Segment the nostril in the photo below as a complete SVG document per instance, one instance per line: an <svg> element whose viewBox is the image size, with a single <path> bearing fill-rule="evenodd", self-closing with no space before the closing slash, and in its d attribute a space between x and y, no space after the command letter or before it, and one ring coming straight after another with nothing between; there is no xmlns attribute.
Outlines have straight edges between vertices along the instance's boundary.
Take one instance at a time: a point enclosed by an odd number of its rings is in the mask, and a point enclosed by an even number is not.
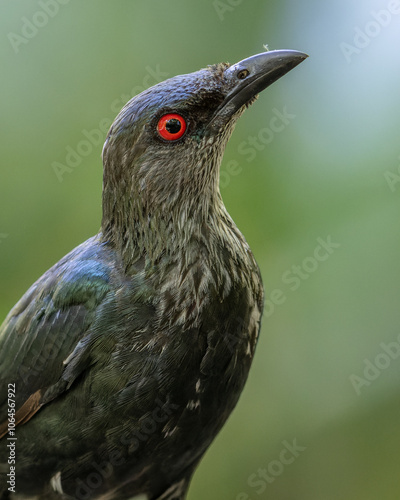
<svg viewBox="0 0 400 500"><path fill-rule="evenodd" d="M249 74L249 71L246 69L244 69L240 71L237 74L237 78L243 80L241 79L245 79Z"/></svg>

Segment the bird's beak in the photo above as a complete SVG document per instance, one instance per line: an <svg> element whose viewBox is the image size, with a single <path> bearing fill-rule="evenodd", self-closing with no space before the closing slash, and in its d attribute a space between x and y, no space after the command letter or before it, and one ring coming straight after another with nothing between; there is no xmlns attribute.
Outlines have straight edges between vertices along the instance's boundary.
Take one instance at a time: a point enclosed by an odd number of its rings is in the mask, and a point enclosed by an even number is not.
<svg viewBox="0 0 400 500"><path fill-rule="evenodd" d="M226 123L234 113L240 109L243 105L247 104L259 93L306 59L308 55L299 51L291 50L277 50L266 52L249 57L227 68L224 73L224 78L229 90L224 100L216 110L210 123L217 126Z"/></svg>

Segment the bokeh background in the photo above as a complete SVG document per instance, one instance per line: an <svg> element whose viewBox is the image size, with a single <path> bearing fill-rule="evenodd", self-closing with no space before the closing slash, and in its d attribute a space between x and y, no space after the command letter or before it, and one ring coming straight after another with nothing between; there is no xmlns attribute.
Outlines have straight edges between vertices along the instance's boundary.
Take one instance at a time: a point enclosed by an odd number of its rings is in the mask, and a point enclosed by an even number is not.
<svg viewBox="0 0 400 500"><path fill-rule="evenodd" d="M240 121L226 151L221 175L222 193L228 209L252 247L263 273L267 301L261 336L251 375L235 412L206 455L193 480L188 500L212 499L227 500L271 499L278 500L397 499L400 486L400 399L399 223L400 215L400 6L397 0L337 0L331 3L312 0L131 1L2 0L0 20L1 77L0 82L1 171L0 176L0 321L31 283L69 250L97 232L100 223L102 173L101 152L105 128L125 102L136 93L164 78L223 61L235 62L269 47L298 49L310 53L310 58L266 91ZM270 120L279 113L286 115L278 132L271 132ZM334 243L328 253L318 250L321 241Z"/></svg>

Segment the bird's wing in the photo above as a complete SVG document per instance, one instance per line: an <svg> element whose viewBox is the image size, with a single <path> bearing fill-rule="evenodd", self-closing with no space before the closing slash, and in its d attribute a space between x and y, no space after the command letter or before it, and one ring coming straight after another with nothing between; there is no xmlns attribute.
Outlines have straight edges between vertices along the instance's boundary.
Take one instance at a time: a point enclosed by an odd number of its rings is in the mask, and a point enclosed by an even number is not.
<svg viewBox="0 0 400 500"><path fill-rule="evenodd" d="M26 422L44 405L66 390L90 363L88 332L96 313L110 290L110 282L114 264L108 250L95 236L79 246L44 274L26 293L11 311L0 328L0 437L7 433L7 409L14 408L16 412L15 419L17 424Z"/></svg>

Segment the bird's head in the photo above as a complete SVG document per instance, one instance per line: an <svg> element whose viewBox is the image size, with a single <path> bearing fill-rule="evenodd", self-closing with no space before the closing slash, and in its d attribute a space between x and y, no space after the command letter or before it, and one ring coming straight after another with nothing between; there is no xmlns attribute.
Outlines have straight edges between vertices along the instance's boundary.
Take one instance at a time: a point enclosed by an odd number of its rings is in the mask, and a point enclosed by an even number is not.
<svg viewBox="0 0 400 500"><path fill-rule="evenodd" d="M196 72L171 78L148 89L130 100L117 116L108 133L103 150L104 175L103 196L103 234L115 241L121 238L120 245L127 245L126 238L133 239L148 226L153 231L161 230L162 226L185 226L200 216L205 221L211 209L220 202L218 182L219 170L226 144L240 115L255 99L257 94L300 63L307 57L304 53L288 50L280 50L258 54L232 65L224 63L213 65Z"/></svg>

